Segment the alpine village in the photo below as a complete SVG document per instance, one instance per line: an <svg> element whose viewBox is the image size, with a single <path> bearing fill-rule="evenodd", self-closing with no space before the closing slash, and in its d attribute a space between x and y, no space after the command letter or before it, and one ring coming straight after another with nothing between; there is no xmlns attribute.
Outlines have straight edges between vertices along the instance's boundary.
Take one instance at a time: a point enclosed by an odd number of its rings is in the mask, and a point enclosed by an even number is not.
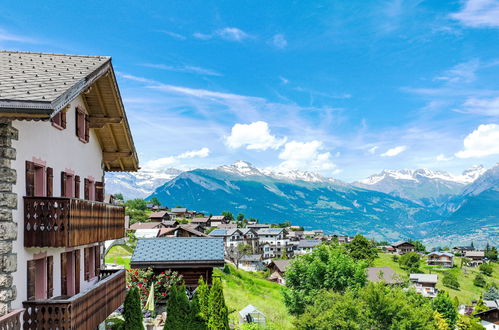
<svg viewBox="0 0 499 330"><path fill-rule="evenodd" d="M447 204L447 219L437 222L437 197L414 200L411 196L370 188L382 178L375 177L349 185L308 172L292 172L293 179L240 161L214 169L189 169L178 171L148 187L147 169L141 169L142 152L133 139L139 135L125 109L127 91L118 85L124 74L114 67L112 57L7 50L0 50L0 330L22 329L197 330L279 330L283 329L458 330L499 329L498 197L488 199L489 206L478 208L493 215L461 223L451 216L471 203ZM492 181L489 192L498 190L499 167L473 169L478 172L459 185L460 191ZM208 35L194 35L200 40L220 39L235 42L258 37L219 29ZM152 124L150 128L168 145L170 139ZM402 173L430 177L433 172ZM0 25L0 39L14 38L4 33ZM191 159L192 155L181 154L176 159ZM403 174L383 172L384 178ZM283 199L298 207L291 210ZM170 37L180 39L185 37L171 33ZM142 183L127 181L141 177ZM182 131L188 139L192 132ZM220 94L208 94L216 100ZM469 228L484 224L475 231ZM480 195L471 193L461 198ZM176 86L160 85L172 89Z"/></svg>

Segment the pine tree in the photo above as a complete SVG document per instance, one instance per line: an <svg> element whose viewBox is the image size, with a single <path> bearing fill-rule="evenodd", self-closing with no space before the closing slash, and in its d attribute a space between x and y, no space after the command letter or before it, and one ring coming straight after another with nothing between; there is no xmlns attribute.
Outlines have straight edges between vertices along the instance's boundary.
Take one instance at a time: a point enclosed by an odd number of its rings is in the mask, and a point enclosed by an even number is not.
<svg viewBox="0 0 499 330"><path fill-rule="evenodd" d="M172 286L169 296L167 307L167 318L164 325L164 329L167 330L177 329L179 330L184 329L188 330L190 322L190 308L189 301L186 294L185 286L181 285L180 287Z"/></svg>
<svg viewBox="0 0 499 330"><path fill-rule="evenodd" d="M214 280L212 286L210 290L209 303L209 310L208 329L213 330L229 330L228 317L228 310L225 302L221 280Z"/></svg>
<svg viewBox="0 0 499 330"><path fill-rule="evenodd" d="M199 295L196 293L192 299L190 303L190 325L189 329L196 330L204 330L208 329L205 321L201 316L200 312L199 299Z"/></svg>
<svg viewBox="0 0 499 330"><path fill-rule="evenodd" d="M123 316L125 321L124 328L126 330L138 330L143 329L143 313L142 315L140 296L137 288L134 287L129 290L125 298Z"/></svg>
<svg viewBox="0 0 499 330"><path fill-rule="evenodd" d="M196 291L196 293L198 300L199 311L201 316L206 323L208 321L209 311L209 302L210 290L208 286L204 281L202 277L200 277Z"/></svg>

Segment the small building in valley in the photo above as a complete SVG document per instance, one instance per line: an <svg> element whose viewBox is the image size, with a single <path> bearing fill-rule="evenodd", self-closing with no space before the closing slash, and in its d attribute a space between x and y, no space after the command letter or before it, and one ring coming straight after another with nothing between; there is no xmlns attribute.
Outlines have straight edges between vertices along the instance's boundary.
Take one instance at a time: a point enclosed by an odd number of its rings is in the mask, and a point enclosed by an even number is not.
<svg viewBox="0 0 499 330"><path fill-rule="evenodd" d="M153 222L162 222L170 220L170 216L166 210L164 211L160 211L154 212L149 216L149 220Z"/></svg>
<svg viewBox="0 0 499 330"><path fill-rule="evenodd" d="M285 281L284 276L286 270L289 266L290 264L290 260L274 260L270 262L271 263L267 266L270 270L271 274L269 278L267 278L271 281L274 281L282 285L285 285Z"/></svg>
<svg viewBox="0 0 499 330"><path fill-rule="evenodd" d="M454 255L453 254L449 252L436 251L428 254L426 259L427 265L439 266L444 267L452 268L453 266Z"/></svg>
<svg viewBox="0 0 499 330"><path fill-rule="evenodd" d="M480 265L484 263L485 261L485 252L483 251L466 251L464 255L465 257L466 258L470 260L468 263L468 266L475 267Z"/></svg>
<svg viewBox="0 0 499 330"><path fill-rule="evenodd" d="M137 245L132 256L130 264L131 268L145 268L152 267L155 272L159 273L166 270L175 271L181 275L187 287L197 287L199 278L202 277L208 284L212 284L212 279L213 267L224 267L224 246L223 239L219 238L201 237L194 237L184 238L177 237L173 238L158 238L142 239L138 240Z"/></svg>
<svg viewBox="0 0 499 330"><path fill-rule="evenodd" d="M438 274L410 274L410 280L412 284L416 291L426 297L435 297L438 292L436 286L438 279Z"/></svg>
<svg viewBox="0 0 499 330"><path fill-rule="evenodd" d="M396 253L400 255L406 254L407 253L416 251L415 250L415 245L407 241L398 241L400 242L396 242L391 245L395 250Z"/></svg>

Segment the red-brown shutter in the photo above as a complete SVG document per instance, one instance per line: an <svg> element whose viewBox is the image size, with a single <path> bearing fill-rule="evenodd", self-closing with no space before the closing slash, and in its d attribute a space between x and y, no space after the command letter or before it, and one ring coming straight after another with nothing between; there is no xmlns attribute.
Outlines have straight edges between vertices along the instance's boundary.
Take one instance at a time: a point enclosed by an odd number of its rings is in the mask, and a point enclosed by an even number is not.
<svg viewBox="0 0 499 330"><path fill-rule="evenodd" d="M63 110L60 112L61 120L61 127L65 129L67 124L66 121L67 120L66 117L66 112L67 111Z"/></svg>
<svg viewBox="0 0 499 330"><path fill-rule="evenodd" d="M80 138L80 131L79 127L80 123L79 116L80 118L80 112L78 108L76 108L75 113L75 132L77 137Z"/></svg>
<svg viewBox="0 0 499 330"><path fill-rule="evenodd" d="M90 252L91 254L90 248L85 248L84 251L84 280L88 281L90 278L90 272L89 268L90 264L89 265Z"/></svg>
<svg viewBox="0 0 499 330"><path fill-rule="evenodd" d="M94 247L95 253L95 276L99 276L100 272L101 260L100 250L100 246L98 245Z"/></svg>
<svg viewBox="0 0 499 330"><path fill-rule="evenodd" d="M85 113L84 120L84 138L85 142L88 142L89 140L89 116L86 114Z"/></svg>
<svg viewBox="0 0 499 330"><path fill-rule="evenodd" d="M47 256L47 298L51 298L53 295L53 256L49 256L48 258Z"/></svg>
<svg viewBox="0 0 499 330"><path fill-rule="evenodd" d="M34 162L26 161L26 179L25 177L26 183L26 196L34 196L35 192L35 166Z"/></svg>
<svg viewBox="0 0 499 330"><path fill-rule="evenodd" d="M46 170L46 196L48 197L52 197L53 195L53 170L51 167L47 167Z"/></svg>
<svg viewBox="0 0 499 330"><path fill-rule="evenodd" d="M95 200L101 202L105 201L104 200L104 183L102 182L95 182Z"/></svg>
<svg viewBox="0 0 499 330"><path fill-rule="evenodd" d="M75 178L75 198L80 198L80 176L76 175Z"/></svg>
<svg viewBox="0 0 499 330"><path fill-rule="evenodd" d="M67 176L66 172L61 172L61 197L66 197L66 184Z"/></svg>
<svg viewBox="0 0 499 330"><path fill-rule="evenodd" d="M67 253L61 253L61 295L65 296L68 294L67 287L68 289L67 282L68 281L67 274Z"/></svg>
<svg viewBox="0 0 499 330"><path fill-rule="evenodd" d="M85 200L89 200L90 196L90 184L89 180L85 178L84 181L84 198Z"/></svg>
<svg viewBox="0 0 499 330"><path fill-rule="evenodd" d="M35 298L36 290L35 286L36 276L36 260L31 260L27 262L27 299L30 300L34 300Z"/></svg>
<svg viewBox="0 0 499 330"><path fill-rule="evenodd" d="M76 250L74 251L75 271L75 275L74 279L75 283L75 294L78 294L80 291L80 250Z"/></svg>

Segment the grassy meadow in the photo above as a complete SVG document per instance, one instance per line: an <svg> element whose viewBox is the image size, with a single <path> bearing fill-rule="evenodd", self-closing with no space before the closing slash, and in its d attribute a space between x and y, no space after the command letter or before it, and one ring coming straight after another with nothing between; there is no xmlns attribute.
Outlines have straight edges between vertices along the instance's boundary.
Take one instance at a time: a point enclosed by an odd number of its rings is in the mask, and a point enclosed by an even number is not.
<svg viewBox="0 0 499 330"><path fill-rule="evenodd" d="M133 249L130 247L126 245L114 245L108 252L105 257L105 262L109 264L116 264L125 266L126 270L130 268L130 263L131 257L133 253Z"/></svg>

